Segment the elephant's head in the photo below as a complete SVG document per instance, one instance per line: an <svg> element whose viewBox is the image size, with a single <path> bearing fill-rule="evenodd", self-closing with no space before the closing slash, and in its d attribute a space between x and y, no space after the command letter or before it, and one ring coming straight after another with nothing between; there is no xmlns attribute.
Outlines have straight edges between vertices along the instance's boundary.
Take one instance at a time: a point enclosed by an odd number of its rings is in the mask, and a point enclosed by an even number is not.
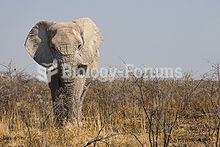
<svg viewBox="0 0 220 147"><path fill-rule="evenodd" d="M58 63L59 71L58 75L51 80L50 87L52 96L54 103L59 95L55 95L60 88L66 89L61 93L70 99L70 96L76 104L72 107L80 107L78 102L83 92L85 85L85 78L79 79L77 76L72 79L62 79L60 74L63 70L62 64L65 63L71 66L74 70L80 68L84 68L86 71L89 65L89 69L97 69L99 61L99 49L103 41L103 38L98 28L92 20L88 18L82 18L71 22L57 23L49 21L41 21L36 24L32 29L28 35L25 43L25 47L27 51L34 60L39 64L43 66L54 63ZM68 111L74 111L70 109L70 106L67 107ZM79 115L78 113L73 115ZM73 113L69 112L67 113Z"/></svg>
<svg viewBox="0 0 220 147"><path fill-rule="evenodd" d="M56 60L67 63L74 62L74 64L79 66L84 65L88 65L92 68L98 68L99 56L99 49L103 41L103 38L98 28L92 20L88 18L83 18L72 22L58 23L53 22L49 21L41 21L36 24L32 29L28 35L25 43L25 47L28 52L35 61L39 64L43 66L52 63Z"/></svg>

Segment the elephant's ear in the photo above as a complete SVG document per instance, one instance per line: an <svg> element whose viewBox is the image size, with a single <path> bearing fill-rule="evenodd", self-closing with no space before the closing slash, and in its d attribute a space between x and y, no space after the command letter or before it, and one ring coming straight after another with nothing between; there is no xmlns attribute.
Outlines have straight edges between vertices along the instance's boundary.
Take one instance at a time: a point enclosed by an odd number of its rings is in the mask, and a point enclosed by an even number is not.
<svg viewBox="0 0 220 147"><path fill-rule="evenodd" d="M52 54L50 50L48 34L48 29L50 26L54 24L54 22L44 21L40 21L32 28L27 37L24 45L27 51L34 60L39 64L45 66L45 65L53 62L53 58Z"/></svg>
<svg viewBox="0 0 220 147"><path fill-rule="evenodd" d="M92 49L98 50L100 48L103 41L103 37L99 29L93 21L89 18L82 18L74 21L74 22L78 24L80 27L81 28L84 41L84 46L85 46L89 47L88 46L92 47Z"/></svg>

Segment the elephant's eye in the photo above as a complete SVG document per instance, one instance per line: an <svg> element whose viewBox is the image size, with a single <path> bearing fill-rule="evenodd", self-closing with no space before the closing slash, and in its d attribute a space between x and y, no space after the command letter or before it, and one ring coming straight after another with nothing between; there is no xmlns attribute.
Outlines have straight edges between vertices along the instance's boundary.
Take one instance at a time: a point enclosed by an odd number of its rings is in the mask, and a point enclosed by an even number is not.
<svg viewBox="0 0 220 147"><path fill-rule="evenodd" d="M55 45L51 42L50 41L50 45L49 45L52 50L56 50L56 49Z"/></svg>
<svg viewBox="0 0 220 147"><path fill-rule="evenodd" d="M81 49L82 48L82 44L81 43L78 45L78 49Z"/></svg>
<svg viewBox="0 0 220 147"><path fill-rule="evenodd" d="M49 46L52 48L50 49L56 50L55 46L53 45Z"/></svg>

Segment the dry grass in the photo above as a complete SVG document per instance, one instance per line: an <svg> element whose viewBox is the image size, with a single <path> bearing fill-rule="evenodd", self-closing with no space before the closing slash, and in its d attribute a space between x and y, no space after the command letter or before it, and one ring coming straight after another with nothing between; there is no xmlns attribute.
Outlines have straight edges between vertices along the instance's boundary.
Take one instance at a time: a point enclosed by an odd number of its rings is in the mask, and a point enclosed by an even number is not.
<svg viewBox="0 0 220 147"><path fill-rule="evenodd" d="M66 124L63 128L58 128L54 127L53 117L50 93L49 89L47 85L21 72L18 72L9 68L6 72L2 72L0 79L0 146L96 146L192 146L220 146L219 136L220 116L220 90L219 69L216 65L214 70L205 75L201 80L194 80L188 74L179 80L167 79L168 80L155 79L145 80L141 79L125 80L118 80L111 82L104 82L94 81L89 90L84 103L83 110L83 125L80 129L75 127L70 124Z"/></svg>

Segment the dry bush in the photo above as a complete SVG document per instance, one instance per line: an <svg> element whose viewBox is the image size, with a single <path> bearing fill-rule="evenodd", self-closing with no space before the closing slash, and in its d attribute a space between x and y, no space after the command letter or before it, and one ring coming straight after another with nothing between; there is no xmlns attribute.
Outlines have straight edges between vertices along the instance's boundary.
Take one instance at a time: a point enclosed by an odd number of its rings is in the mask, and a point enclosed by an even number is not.
<svg viewBox="0 0 220 147"><path fill-rule="evenodd" d="M219 136L220 120L220 87L219 64L213 66L213 70L203 76L201 80L194 80L190 75L186 75L181 79L157 79L157 78L145 80L143 78L135 79L136 78L116 80L112 82L107 82L93 81L93 82L86 96L83 107L83 127L77 128L70 124L66 124L63 128L58 128L54 127L53 116L50 93L48 86L23 72L15 69L10 66L5 66L6 70L1 72L0 81L0 145L13 146L115 146L195 146L220 146Z"/></svg>

